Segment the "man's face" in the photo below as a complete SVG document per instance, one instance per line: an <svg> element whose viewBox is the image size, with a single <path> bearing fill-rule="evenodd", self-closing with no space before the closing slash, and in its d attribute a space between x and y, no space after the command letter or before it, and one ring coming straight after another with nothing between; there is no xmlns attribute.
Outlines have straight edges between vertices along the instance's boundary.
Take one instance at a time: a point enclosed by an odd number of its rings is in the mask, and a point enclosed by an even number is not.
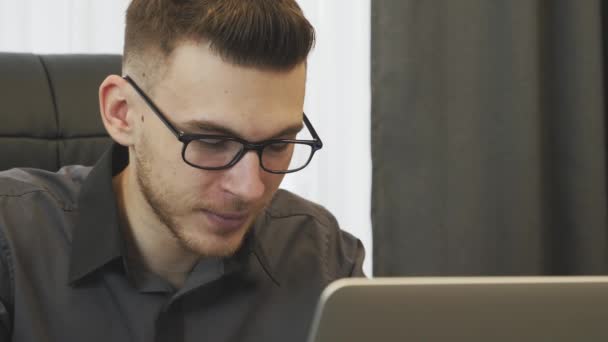
<svg viewBox="0 0 608 342"><path fill-rule="evenodd" d="M233 168L219 171L202 170L186 165L181 156L183 146L141 99L133 98L134 104L130 109L137 118L136 142L131 148L131 164L144 199L157 217L170 231L187 249L204 256L226 256L236 252L255 218L268 203L284 177L261 170L256 152L249 151ZM305 68L303 64L287 72L264 71L231 65L209 51L207 45L183 44L174 51L166 71L148 94L175 126L186 133L227 134L222 128L250 141L255 142L272 138L294 138L294 136L276 136L287 128L301 125L305 83Z"/></svg>

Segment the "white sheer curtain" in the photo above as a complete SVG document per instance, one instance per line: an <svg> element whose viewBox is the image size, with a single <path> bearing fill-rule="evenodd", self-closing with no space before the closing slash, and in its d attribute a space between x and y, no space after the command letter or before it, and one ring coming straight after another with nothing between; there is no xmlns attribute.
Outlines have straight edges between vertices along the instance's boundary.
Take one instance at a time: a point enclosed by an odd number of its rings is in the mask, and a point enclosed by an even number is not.
<svg viewBox="0 0 608 342"><path fill-rule="evenodd" d="M307 169L286 177L282 186L323 205L335 214L342 227L361 239L366 247L367 255L364 267L366 274L371 275L372 244L370 211L371 177L370 132L370 0L298 0L304 11L317 30L317 46L310 57L305 110L326 145ZM0 0L0 51L10 51L44 53L121 53L124 24L124 12L130 0Z"/></svg>

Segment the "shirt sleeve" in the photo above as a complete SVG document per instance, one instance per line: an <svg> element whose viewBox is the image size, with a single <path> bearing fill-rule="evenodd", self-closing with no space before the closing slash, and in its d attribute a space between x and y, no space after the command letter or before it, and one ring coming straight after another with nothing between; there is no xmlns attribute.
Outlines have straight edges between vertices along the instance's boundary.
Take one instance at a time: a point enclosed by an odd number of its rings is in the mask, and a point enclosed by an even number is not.
<svg viewBox="0 0 608 342"><path fill-rule="evenodd" d="M12 282L13 282L7 258L7 251L1 240L2 236L0 236L0 341L10 341L10 338L12 327L11 309L12 305Z"/></svg>
<svg viewBox="0 0 608 342"><path fill-rule="evenodd" d="M329 274L332 281L340 278L355 277L366 277L363 271L363 264L365 257L365 250L361 241L351 234L338 228L337 221L335 227L330 235L329 242L327 265L331 265Z"/></svg>
<svg viewBox="0 0 608 342"><path fill-rule="evenodd" d="M366 277L363 271L363 264L365 257L365 250L363 245L361 241L357 238L357 244L354 252L353 265L349 277Z"/></svg>

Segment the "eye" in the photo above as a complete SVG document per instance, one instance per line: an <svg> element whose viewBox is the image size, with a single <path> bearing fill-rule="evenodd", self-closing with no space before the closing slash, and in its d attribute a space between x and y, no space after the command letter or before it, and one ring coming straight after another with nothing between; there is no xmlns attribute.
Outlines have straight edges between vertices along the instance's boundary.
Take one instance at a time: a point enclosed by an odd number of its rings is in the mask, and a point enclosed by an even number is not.
<svg viewBox="0 0 608 342"><path fill-rule="evenodd" d="M223 139L214 139L208 138L210 139L199 139L200 142L205 143L211 145L219 145L224 144L229 140Z"/></svg>
<svg viewBox="0 0 608 342"><path fill-rule="evenodd" d="M212 151L216 152L220 151L233 150L235 143L232 141L227 139L215 138L207 138L203 139L200 139L193 141L199 150L206 151Z"/></svg>
<svg viewBox="0 0 608 342"><path fill-rule="evenodd" d="M281 152L287 150L290 144L291 143L281 142L283 143L276 142L278 143L273 143L268 145L266 148L271 151L274 152Z"/></svg>

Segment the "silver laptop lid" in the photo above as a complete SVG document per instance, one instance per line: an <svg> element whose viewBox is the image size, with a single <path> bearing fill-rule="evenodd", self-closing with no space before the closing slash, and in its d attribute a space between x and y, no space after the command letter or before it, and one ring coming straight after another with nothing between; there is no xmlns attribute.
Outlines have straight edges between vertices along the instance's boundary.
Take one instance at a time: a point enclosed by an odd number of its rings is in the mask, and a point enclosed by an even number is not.
<svg viewBox="0 0 608 342"><path fill-rule="evenodd" d="M309 342L332 342L341 341L358 342L423 341L427 342L446 341L553 341L608 341L608 277L441 277L437 278L409 278L343 279L330 284L322 294L313 322Z"/></svg>

